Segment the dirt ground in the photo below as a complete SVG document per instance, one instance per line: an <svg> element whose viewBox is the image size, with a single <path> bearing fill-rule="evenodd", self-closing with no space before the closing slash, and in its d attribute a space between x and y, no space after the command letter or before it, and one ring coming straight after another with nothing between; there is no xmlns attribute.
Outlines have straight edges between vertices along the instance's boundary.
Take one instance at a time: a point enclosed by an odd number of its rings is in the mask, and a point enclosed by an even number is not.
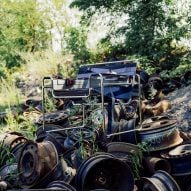
<svg viewBox="0 0 191 191"><path fill-rule="evenodd" d="M168 94L165 98L169 100L171 102L172 106L170 110L168 110L167 114L171 117L177 119L177 123L180 129L184 131L191 131L191 85L189 85L189 86L178 89Z"/></svg>

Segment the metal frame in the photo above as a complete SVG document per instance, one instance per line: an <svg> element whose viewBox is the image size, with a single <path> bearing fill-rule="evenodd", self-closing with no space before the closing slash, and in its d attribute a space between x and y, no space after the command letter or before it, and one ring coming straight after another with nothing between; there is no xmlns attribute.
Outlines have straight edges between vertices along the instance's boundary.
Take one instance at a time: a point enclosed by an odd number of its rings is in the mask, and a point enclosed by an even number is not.
<svg viewBox="0 0 191 191"><path fill-rule="evenodd" d="M123 76L127 77L127 82L123 82L119 83L115 82L106 82L108 81L104 79L104 75L100 73L99 74L93 73L94 74L90 74L88 80L88 86L86 87L88 90L88 94L79 96L77 95L71 96L61 95L63 96L58 96L54 95L53 82L53 80L63 80L61 79L54 79L51 77L45 77L43 78L42 89L42 101L43 123L43 128L44 130L45 122L45 89L48 88L52 89L52 94L54 98L69 98L73 99L78 98L89 98L87 97L91 96L92 86L92 81L93 77L96 77L96 79L100 80L101 101L101 105L103 116L103 127L104 131L106 129L105 124L106 119L105 118L105 111L104 107L106 104L104 101L104 88L108 86L125 85L129 85L133 86L136 84L138 85L139 109L140 126L139 128L121 132L109 134L108 133L107 138L109 138L113 136L122 134L138 130L142 128L142 119L141 110L142 112L141 103L141 88L140 77L138 74L132 75L115 75L118 76ZM81 104L83 109L83 123L81 126L77 126L60 129L52 130L46 132L63 131L77 128L81 128L85 127L85 111L84 106L88 104ZM97 65L101 65L115 63L130 62L126 60L124 61L120 61L101 63ZM48 80L52 81L50 85L45 85L45 81ZM138 81L136 81L136 79L137 77ZM87 66L91 66L93 65L89 65ZM130 82L130 78L131 76L131 80Z"/></svg>
<svg viewBox="0 0 191 191"><path fill-rule="evenodd" d="M43 78L42 89L42 105L43 121L43 129L44 131L45 123L45 89L48 88L52 89L53 92L53 78L49 77L45 77ZM80 126L74 127L70 127L61 129L51 130L50 130L46 132L50 132L63 131L77 128L81 128L85 127L85 112L84 105L82 106L83 110L83 124ZM55 98L86 98L90 95L91 91L89 87L89 95L87 96L71 96L73 97L69 96L71 97L65 96L52 96ZM48 86L45 85L45 81L47 80L51 80L51 86L48 85ZM78 105L77 103L76 105Z"/></svg>

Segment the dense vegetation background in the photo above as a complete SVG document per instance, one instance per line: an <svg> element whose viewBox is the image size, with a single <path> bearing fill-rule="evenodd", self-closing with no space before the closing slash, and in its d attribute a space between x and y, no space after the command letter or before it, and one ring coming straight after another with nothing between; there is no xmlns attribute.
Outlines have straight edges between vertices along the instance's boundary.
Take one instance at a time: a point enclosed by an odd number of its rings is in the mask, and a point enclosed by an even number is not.
<svg viewBox="0 0 191 191"><path fill-rule="evenodd" d="M128 59L137 61L141 67L152 73L156 72L168 77L180 75L191 68L191 0L102 0L41 0L0 0L0 73L1 83L0 108L6 105L14 105L18 100L18 89L14 87L17 83L27 79L32 82L36 79L40 81L43 76L59 73L67 77L74 77L79 64L102 62L111 60Z"/></svg>
<svg viewBox="0 0 191 191"><path fill-rule="evenodd" d="M6 77L6 72L14 72L17 68L25 65L28 60L23 53L30 53L35 56L36 52L44 52L51 49L55 50L55 41L57 41L57 51L63 55L72 54L75 62L86 64L88 63L125 58L134 59L139 59L143 67L153 70L168 70L173 68L176 73L189 69L190 63L190 50L191 46L190 42L191 12L191 1L175 0L121 0L117 1L111 0L107 1L91 0L87 1L81 0L68 1L64 0L1 0L0 14L1 18L0 25L0 71L2 77ZM94 43L94 48L88 47L88 34L94 32L95 37L91 37L96 39L103 32L105 37Z"/></svg>

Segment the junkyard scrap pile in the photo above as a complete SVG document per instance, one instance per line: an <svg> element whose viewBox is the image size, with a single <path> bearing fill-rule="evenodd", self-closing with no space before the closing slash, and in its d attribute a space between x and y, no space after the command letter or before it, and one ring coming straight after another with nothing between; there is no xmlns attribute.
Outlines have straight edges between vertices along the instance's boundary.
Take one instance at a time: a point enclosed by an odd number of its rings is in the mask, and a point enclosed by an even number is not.
<svg viewBox="0 0 191 191"><path fill-rule="evenodd" d="M26 190L43 189L74 191L184 191L191 191L191 136L188 131L189 126L180 128L172 112L168 112L172 105L167 99L166 101L164 95L182 86L186 86L191 77L191 73L187 73L180 79L175 79L170 81L166 79L162 79L157 75L149 76L145 71L137 69L136 64L131 62L123 61L117 62L82 66L79 71L76 79L65 79L58 77L44 78L43 83L43 100L28 99L23 106L23 115L34 116L35 113L36 138L35 141L29 140L20 133L16 132L9 132L2 134L0 138L1 142L0 155L1 153L0 186L1 189L15 190L20 189ZM44 93L50 95L54 98L56 111L50 112L46 112L46 101ZM8 162L13 155L16 163Z"/></svg>

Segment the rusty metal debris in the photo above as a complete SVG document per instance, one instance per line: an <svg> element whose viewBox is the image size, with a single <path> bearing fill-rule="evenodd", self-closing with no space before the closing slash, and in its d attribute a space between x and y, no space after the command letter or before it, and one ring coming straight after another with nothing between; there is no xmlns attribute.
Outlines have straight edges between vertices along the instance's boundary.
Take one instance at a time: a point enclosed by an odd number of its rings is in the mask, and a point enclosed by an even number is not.
<svg viewBox="0 0 191 191"><path fill-rule="evenodd" d="M55 181L51 182L49 185L48 183L47 189L50 190L61 190L72 191L76 191L76 189L70 185L66 183L63 181Z"/></svg>
<svg viewBox="0 0 191 191"><path fill-rule="evenodd" d="M180 138L179 132L176 125L176 120L170 119L164 120L166 119L163 120L159 120L149 123L143 124L142 129L138 130L137 132L139 141L142 142L148 142L150 151L157 151L162 150L173 147L180 144L183 141L182 138Z"/></svg>
<svg viewBox="0 0 191 191"><path fill-rule="evenodd" d="M1 134L0 138L1 140L1 154L5 157L7 156L9 158L11 157L6 150L7 148L11 154L14 155L15 158L18 162L20 155L20 153L22 149L24 144L27 140L28 139L24 137L21 133L15 132L11 132L7 133ZM3 157L2 158L3 160Z"/></svg>
<svg viewBox="0 0 191 191"><path fill-rule="evenodd" d="M167 172L160 170L156 172L151 178L147 178L147 177L142 178L143 182L143 190L146 191L181 191L180 187L178 185L175 180L174 180L172 176L170 176Z"/></svg>
<svg viewBox="0 0 191 191"><path fill-rule="evenodd" d="M135 63L127 61L117 61L115 62L91 65L87 65L80 67L79 72L76 79L68 79L49 77L43 78L42 91L42 100L29 98L23 105L23 115L33 119L36 129L36 134L35 141L29 141L21 134L16 132L12 132L1 134L0 139L1 144L0 151L1 156L0 165L0 176L2 185L10 189L20 188L24 191L51 190L78 191L180 191L180 187L185 191L189 191L190 187L191 161L191 150L190 141L191 137L189 133L179 131L176 120L163 115L170 107L170 102L163 99L163 94L181 86L190 78L190 72L186 73L181 79L168 80L164 81L161 77L156 75L150 76L143 70L138 70ZM46 89L48 94L53 97L56 111L52 112L47 112L45 106L45 97ZM12 154L16 159L13 164L6 164ZM168 83L174 85L169 88L165 85ZM10 175L13 169L14 175L10 180ZM182 182L188 182L184 186Z"/></svg>
<svg viewBox="0 0 191 191"><path fill-rule="evenodd" d="M145 168L148 169L148 173L149 175L153 175L156 171L161 170L162 170L168 173L171 173L171 167L170 163L166 160L161 158L153 157L146 157L144 158L143 159L143 165L145 165Z"/></svg>
<svg viewBox="0 0 191 191"><path fill-rule="evenodd" d="M53 143L46 141L41 143L37 143L30 141L24 145L24 146L22 150L18 164L18 166L19 178L21 182L21 186L24 188L30 188L35 186L39 184L55 169L58 164L58 157L56 149Z"/></svg>
<svg viewBox="0 0 191 191"><path fill-rule="evenodd" d="M18 180L19 182L18 174L17 163L12 163L14 164L9 164L5 165L0 168L0 173L1 181L10 182L7 185L7 186L9 189L12 188L17 188L19 187Z"/></svg>
<svg viewBox="0 0 191 191"><path fill-rule="evenodd" d="M59 155L60 154L62 153L67 150L66 149L64 146L64 144L66 137L67 137L66 132L61 131L57 131L50 133L46 132L50 130L55 130L60 129L63 127L58 125L52 124L46 124L43 128L43 126L38 127L36 133L36 140L37 142L48 141L52 142L56 148Z"/></svg>
<svg viewBox="0 0 191 191"><path fill-rule="evenodd" d="M122 161L129 163L127 164L132 164L133 162L133 157L137 156L139 151L139 147L136 145L124 142L112 142L107 145L107 152L110 153L121 160L124 160Z"/></svg>
<svg viewBox="0 0 191 191"><path fill-rule="evenodd" d="M172 169L172 175L177 176L190 175L191 173L191 144L183 144L165 153L161 154L163 158L167 159L171 163Z"/></svg>
<svg viewBox="0 0 191 191"><path fill-rule="evenodd" d="M83 162L78 170L76 179L76 183L79 191L88 191L94 189L98 189L102 188L104 189L108 189L112 191L118 190L123 191L133 191L134 187L134 181L132 173L130 169L127 164L116 158L111 155L105 154L101 154L99 155L93 156L89 158Z"/></svg>
<svg viewBox="0 0 191 191"><path fill-rule="evenodd" d="M62 111L57 111L59 112L46 113L43 119L43 116L40 116L37 122L36 123L41 125L43 124L43 120L44 120L44 123L47 124L55 124L64 126L68 126L69 123L68 118L68 114L66 112Z"/></svg>

